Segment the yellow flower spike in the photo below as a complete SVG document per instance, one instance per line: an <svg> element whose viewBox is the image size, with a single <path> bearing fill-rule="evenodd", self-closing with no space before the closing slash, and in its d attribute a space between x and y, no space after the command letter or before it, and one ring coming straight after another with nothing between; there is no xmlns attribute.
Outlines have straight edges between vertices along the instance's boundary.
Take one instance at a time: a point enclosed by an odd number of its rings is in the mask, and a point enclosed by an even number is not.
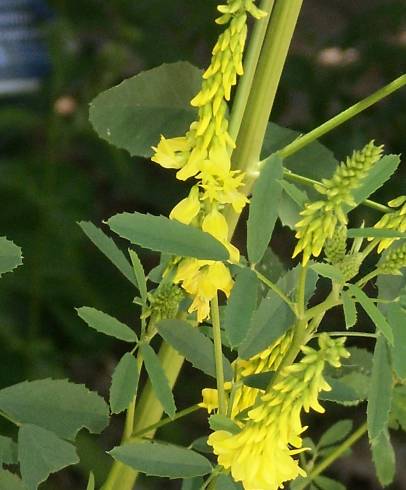
<svg viewBox="0 0 406 490"><path fill-rule="evenodd" d="M172 210L169 216L170 219L176 220L182 223L186 224L190 224L200 211L201 205L199 198L199 190L198 186L194 186L191 190L188 197L179 202Z"/></svg>
<svg viewBox="0 0 406 490"><path fill-rule="evenodd" d="M203 231L209 233L221 242L227 249L230 255L230 262L238 263L240 259L240 255L239 250L228 241L228 225L226 220L224 216L214 207L211 212L203 219L202 226Z"/></svg>

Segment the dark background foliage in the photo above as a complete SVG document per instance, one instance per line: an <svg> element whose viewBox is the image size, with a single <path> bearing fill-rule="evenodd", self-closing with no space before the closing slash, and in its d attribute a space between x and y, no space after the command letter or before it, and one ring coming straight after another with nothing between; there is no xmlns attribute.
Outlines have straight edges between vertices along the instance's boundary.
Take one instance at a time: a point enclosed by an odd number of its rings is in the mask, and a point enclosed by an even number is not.
<svg viewBox="0 0 406 490"><path fill-rule="evenodd" d="M24 267L0 281L0 387L39 377L69 377L106 395L112 369L121 353L119 345L88 330L75 314L73 306L92 305L134 324L137 313L129 286L83 235L75 222L89 219L97 223L122 209L166 214L186 190L173 175L100 141L88 123L88 103L101 91L142 70L170 61L187 60L199 66L206 66L219 29L213 22L216 0L83 0L79 1L49 0L54 13L53 18L43 26L52 61L52 71L39 92L34 95L0 99L0 192L2 205L0 231L24 248ZM306 0L272 115L274 122L306 132L404 72L406 55L406 9L403 0L329 0ZM340 158L374 138L392 153L405 153L405 91L392 96L324 138L323 142ZM83 485L83 474L94 466L100 478L108 470L109 458L103 458L100 447L110 448L118 438L121 420L116 420L100 441L84 435L80 438L82 461L80 467L52 478L45 488L73 489ZM360 443L351 459L343 459L330 470L352 489L378 489L369 458L367 445ZM196 414L185 424L177 423L160 433L160 437L187 443L207 431L204 416ZM192 368L186 367L175 394L180 408L197 402L203 381ZM383 201L405 191L406 169L404 165L397 177L375 197ZM292 233L281 228L273 243L275 251L288 263ZM330 407L328 415L322 417L321 423L324 428L344 414L341 408ZM178 488L178 483L151 481L147 488ZM400 437L395 437L399 461L404 460L406 448ZM406 477L399 464L399 479L393 489L406 489ZM155 265L156 257L143 254L147 269ZM361 410L351 409L348 414L360 420ZM1 421L1 432L11 431L10 427ZM364 209L364 218L372 217L371 211Z"/></svg>

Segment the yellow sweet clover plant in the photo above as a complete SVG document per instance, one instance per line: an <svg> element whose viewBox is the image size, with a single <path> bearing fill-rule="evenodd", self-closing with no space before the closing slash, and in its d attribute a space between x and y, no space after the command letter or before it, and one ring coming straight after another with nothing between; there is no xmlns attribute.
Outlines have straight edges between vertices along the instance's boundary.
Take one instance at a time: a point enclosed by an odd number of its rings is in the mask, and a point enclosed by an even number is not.
<svg viewBox="0 0 406 490"><path fill-rule="evenodd" d="M137 474L182 479L182 488L266 490L338 487L324 472L362 436L368 435L378 479L387 486L395 476L395 455L389 438L392 428L406 428L406 366L404 353L406 306L406 196L399 196L384 206L368 198L393 175L401 161L399 155L383 155L383 146L370 142L330 170L331 176L319 182L293 172L288 158L301 158L300 150L314 141L406 84L406 74L260 161L264 138L260 128L266 127L302 1L290 0L229 0L218 7L221 32L212 52L211 61L196 88L197 70L184 63L163 66L137 76L102 94L91 105L91 122L102 137L133 154L147 157L153 144L152 163L176 171L176 179L192 183L187 194L167 216L123 212L105 221L113 232L130 242L129 260L110 237L90 222L80 222L81 229L137 290L134 302L141 311L139 324L134 328L106 313L87 306L76 309L89 327L130 345L112 373L109 402L111 416L126 412L121 442L108 452L113 462L101 490L131 490L138 487ZM82 427L99 433L108 423L108 405L96 394L64 381L44 380L24 383L0 391L0 414L18 427L19 462L8 453L5 464L20 464L20 476L0 472L0 480L23 485L33 490L53 472L78 461L70 442ZM292 227L292 269L281 268L277 279L269 277L264 255L278 217L284 218L284 197L298 212ZM208 420L207 444L198 439L185 448L155 438L156 429L199 410ZM316 441L306 419L310 410L322 416L333 402L344 408L366 402L366 421L351 433L351 421L340 421ZM217 381L215 389L209 380L194 405L178 411L172 390L185 360ZM231 242L237 219L248 206L247 247L239 249ZM160 253L160 265L146 273L133 244ZM363 221L351 212L362 205L381 215ZM349 347L348 337L363 337L375 347L364 349ZM146 110L151 92L157 95L154 110L161 102L165 114ZM329 315L334 308L343 328L331 332ZM378 288L377 297L368 295L364 289L372 280ZM162 129L170 118L168 133L173 135L173 122L179 130L172 138ZM0 253L10 252L10 243L0 241ZM13 260L7 264L20 265L21 251ZM97 488L91 473L87 489ZM312 162L324 169L326 161ZM367 315L357 319L360 307ZM134 143L134 130L141 136ZM163 83L172 83L169 93Z"/></svg>

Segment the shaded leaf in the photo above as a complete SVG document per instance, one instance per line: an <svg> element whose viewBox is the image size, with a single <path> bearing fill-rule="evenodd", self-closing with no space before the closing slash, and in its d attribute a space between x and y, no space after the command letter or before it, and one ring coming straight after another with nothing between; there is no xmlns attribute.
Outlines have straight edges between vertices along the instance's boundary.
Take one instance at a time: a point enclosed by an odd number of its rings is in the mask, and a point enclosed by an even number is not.
<svg viewBox="0 0 406 490"><path fill-rule="evenodd" d="M107 223L112 230L120 236L142 247L156 251L184 257L194 257L200 259L216 260L223 261L228 259L229 255L227 249L217 240L209 234L204 232L199 229L162 216L157 216L135 212L133 213L124 213L118 214L110 218Z"/></svg>
<svg viewBox="0 0 406 490"><path fill-rule="evenodd" d="M393 335L392 330L390 326L381 312L376 306L373 302L361 289L356 286L352 285L348 285L349 291L361 305L375 325L377 329L381 332L390 344L393 345Z"/></svg>
<svg viewBox="0 0 406 490"><path fill-rule="evenodd" d="M213 452L212 447L208 445L207 440L208 442L208 436L202 436L193 441L191 445L190 444L190 448L196 450L196 451L205 453L210 454Z"/></svg>
<svg viewBox="0 0 406 490"><path fill-rule="evenodd" d="M204 475L210 473L212 469L210 462L203 456L191 450L168 444L157 443L152 441L129 443L116 447L109 452L113 458L127 465L136 470L151 476L157 476L173 478L187 478Z"/></svg>
<svg viewBox="0 0 406 490"><path fill-rule="evenodd" d="M112 376L112 381L110 389L110 405L112 413L119 413L125 410L133 399L137 392L139 377L139 373L135 357L130 353L125 353L117 365Z"/></svg>
<svg viewBox="0 0 406 490"><path fill-rule="evenodd" d="M367 397L367 385L364 384L368 379L366 376L360 373L355 372L336 379L326 376L326 380L333 390L320 392L319 399L333 402L346 406L350 406L357 405Z"/></svg>
<svg viewBox="0 0 406 490"><path fill-rule="evenodd" d="M17 475L3 469L0 469L0 490L27 490L27 487L23 483Z"/></svg>
<svg viewBox="0 0 406 490"><path fill-rule="evenodd" d="M238 347L247 335L252 315L257 305L258 281L254 272L250 269L244 267L238 274L225 310L224 319L224 328L227 336L232 347Z"/></svg>
<svg viewBox="0 0 406 490"><path fill-rule="evenodd" d="M91 222L80 221L78 224L85 234L93 243L116 267L134 286L139 287L132 268L129 262L122 251L118 247L113 240Z"/></svg>
<svg viewBox="0 0 406 490"><path fill-rule="evenodd" d="M39 484L47 479L50 474L58 471L66 467L79 462L74 446L67 442L61 439L54 433L35 425L28 424L20 426L18 438L18 454L22 479L29 490L36 490Z"/></svg>
<svg viewBox="0 0 406 490"><path fill-rule="evenodd" d="M95 478L93 472L90 472L88 481L87 485L86 490L95 490Z"/></svg>
<svg viewBox="0 0 406 490"><path fill-rule="evenodd" d="M22 264L22 253L21 248L16 245L11 241L4 237L0 237L0 277L5 273L11 271L17 267Z"/></svg>
<svg viewBox="0 0 406 490"><path fill-rule="evenodd" d="M391 428L400 429L406 432L406 385L401 386L396 386L393 391L393 398L391 407L390 424Z"/></svg>
<svg viewBox="0 0 406 490"><path fill-rule="evenodd" d="M45 379L30 382L26 381L0 390L0 409L10 417L20 423L34 424L54 432L62 438L73 439L81 428L86 427L90 432L99 433L107 426L109 420L107 403L96 393L89 391L85 386L72 383L66 380L57 380Z"/></svg>
<svg viewBox="0 0 406 490"><path fill-rule="evenodd" d="M282 190L279 181L283 175L283 163L281 158L276 155L272 155L264 161L260 174L253 187L251 202L249 208L249 215L247 225L247 247L249 260L253 263L259 262L263 256L268 246L276 222L279 200Z"/></svg>
<svg viewBox="0 0 406 490"><path fill-rule="evenodd" d="M235 482L230 475L222 474L221 474L217 477L216 484L216 490L243 490L243 485L239 482Z"/></svg>
<svg viewBox="0 0 406 490"><path fill-rule="evenodd" d="M345 321L346 328L349 329L355 325L357 321L357 313L356 304L353 300L350 294L346 290L342 291L341 296L343 306Z"/></svg>
<svg viewBox="0 0 406 490"><path fill-rule="evenodd" d="M314 263L310 265L310 268L314 270L315 272L321 276L325 277L337 282L342 283L344 282L344 278L343 275L339 269L329 264L323 263Z"/></svg>
<svg viewBox="0 0 406 490"><path fill-rule="evenodd" d="M319 441L317 445L318 448L323 448L337 443L343 440L348 436L351 431L354 423L350 420L341 420L331 426L328 430L324 432Z"/></svg>
<svg viewBox="0 0 406 490"><path fill-rule="evenodd" d="M139 258L137 253L133 250L129 248L129 252L133 268L141 298L145 306L147 302L147 289L146 278L143 266Z"/></svg>
<svg viewBox="0 0 406 490"><path fill-rule="evenodd" d="M142 344L140 347L141 354L144 360L145 366L154 391L164 410L170 417L175 416L176 408L171 388L168 380L158 357L150 345L146 344Z"/></svg>
<svg viewBox="0 0 406 490"><path fill-rule="evenodd" d="M180 320L162 320L157 325L158 331L163 338L167 342L198 369L215 378L216 376L213 342L197 328L191 326L188 322ZM231 380L233 376L233 370L228 360L223 356L224 375L226 380Z"/></svg>
<svg viewBox="0 0 406 490"><path fill-rule="evenodd" d="M393 367L399 378L406 379L406 311L397 303L387 304L387 312L388 310L387 318L393 332L394 340L394 344L392 348L392 353Z"/></svg>
<svg viewBox="0 0 406 490"><path fill-rule="evenodd" d="M300 189L294 184L283 179L280 183L283 189L278 208L278 214L281 221L284 226L288 226L292 229L294 229L296 224L300 221L301 217L300 214L305 204L309 199L307 193Z"/></svg>
<svg viewBox="0 0 406 490"><path fill-rule="evenodd" d="M75 308L80 318L86 322L88 326L99 332L126 342L133 343L137 342L138 338L135 332L126 325L115 318L101 311L91 307L84 307Z"/></svg>
<svg viewBox="0 0 406 490"><path fill-rule="evenodd" d="M196 478L185 479L183 480L181 490L201 490L204 481L202 477L194 477Z"/></svg>
<svg viewBox="0 0 406 490"><path fill-rule="evenodd" d="M396 468L395 453L390 440L389 432L384 429L374 441L371 446L372 453L372 457L379 482L384 486L386 486L393 482L395 475Z"/></svg>
<svg viewBox="0 0 406 490"><path fill-rule="evenodd" d="M225 431L235 434L240 433L241 429L234 421L227 417L223 415L219 414L214 414L209 417L209 425L212 431L226 430Z"/></svg>
<svg viewBox="0 0 406 490"><path fill-rule="evenodd" d="M387 430L392 397L392 373L388 345L383 337L379 336L376 343L373 360L372 373L368 397L367 416L369 440L373 445L383 432Z"/></svg>
<svg viewBox="0 0 406 490"><path fill-rule="evenodd" d="M161 133L168 137L183 135L196 116L196 109L190 105L190 101L201 87L201 71L187 62L178 63L166 64L141 73L98 95L92 102L90 106L90 120L95 130L100 137L119 148L125 149L133 156L151 157L152 152L151 146L158 144Z"/></svg>
<svg viewBox="0 0 406 490"><path fill-rule="evenodd" d="M342 484L332 479L328 478L324 476L319 476L315 477L314 481L321 490L346 490L346 487Z"/></svg>
<svg viewBox="0 0 406 490"><path fill-rule="evenodd" d="M261 373L250 375L243 378L244 385L257 389L266 390L272 380L275 376L276 372L274 371L266 371Z"/></svg>
<svg viewBox="0 0 406 490"><path fill-rule="evenodd" d="M2 464L17 464L17 445L11 438L0 435L0 468Z"/></svg>

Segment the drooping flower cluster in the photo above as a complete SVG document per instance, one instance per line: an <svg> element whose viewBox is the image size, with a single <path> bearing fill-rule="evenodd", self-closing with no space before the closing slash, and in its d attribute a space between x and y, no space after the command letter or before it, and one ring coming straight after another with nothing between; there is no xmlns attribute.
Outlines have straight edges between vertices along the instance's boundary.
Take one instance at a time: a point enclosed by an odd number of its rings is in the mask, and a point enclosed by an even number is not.
<svg viewBox="0 0 406 490"><path fill-rule="evenodd" d="M388 202L388 206L392 208L399 208L395 211L384 214L380 220L376 223L374 227L380 229L388 229L402 232L406 232L406 196L400 196ZM378 246L378 253L380 253L391 245L396 239L394 238L386 238L381 240Z"/></svg>
<svg viewBox="0 0 406 490"><path fill-rule="evenodd" d="M307 203L304 209L300 214L304 218L296 224L296 237L298 241L293 256L294 257L303 251L303 263L306 264L312 255L318 257L324 247L326 240L332 238L338 225L345 226L347 222L347 210L356 205L352 193L356 189L361 186L364 180L373 166L381 157L383 150L383 146L375 146L373 140L360 151L354 151L353 155L340 165L330 179L322 179L322 185L315 185L315 189L326 197L325 199Z"/></svg>
<svg viewBox="0 0 406 490"><path fill-rule="evenodd" d="M301 410L307 412L312 409L320 413L325 411L318 401L319 392L332 389L323 377L323 370L327 363L334 367L340 367L340 357L350 357L344 346L345 338L335 340L323 333L319 338L319 351L306 346L302 347L304 355L301 361L282 370L276 383L261 399L260 403L249 412L248 420L240 432L234 434L224 430L217 431L210 435L208 441L218 458L218 463L231 472L233 479L242 482L245 490L276 490L283 487L284 483L300 476L306 476L294 456L304 450L301 436L306 428L301 425Z"/></svg>
<svg viewBox="0 0 406 490"><path fill-rule="evenodd" d="M203 75L201 91L192 99L191 105L198 108L198 116L184 136L168 139L162 136L151 160L164 167L178 170L176 176L180 181L194 177L197 181L186 198L179 202L170 213L170 218L199 227L211 234L225 245L229 251L231 262L239 262L239 251L229 243L229 232L227 223L222 213L225 206L231 205L235 212L240 213L248 200L241 189L244 184L244 173L231 170L231 154L235 144L228 131L229 124L227 103L230 99L232 87L236 84L238 76L243 74L242 60L247 34L247 13L260 20L266 14L255 6L254 0L229 0L227 4L217 7L222 15L215 22L228 26L220 36L212 52L211 64ZM229 269L222 263L189 259L184 259L179 265L175 279L194 299L189 311L196 311L199 323L209 315L209 303L220 289L228 296L233 283Z"/></svg>
<svg viewBox="0 0 406 490"><path fill-rule="evenodd" d="M274 341L270 347L252 357L248 360L238 358L235 362L235 367L236 377L235 381L239 386L234 391L232 402L231 418L235 418L240 413L253 406L258 396L265 391L248 386L242 383L243 378L256 374L272 371L277 371L285 355L291 344L294 331L291 329ZM218 395L216 389L206 388L202 390L203 402L199 405L207 409L210 413L218 408ZM229 392L232 386L228 381L225 385L225 389Z"/></svg>
<svg viewBox="0 0 406 490"><path fill-rule="evenodd" d="M388 252L383 258L378 265L379 273L389 275L402 275L401 269L406 267L406 243L403 244L395 248L391 248Z"/></svg>

